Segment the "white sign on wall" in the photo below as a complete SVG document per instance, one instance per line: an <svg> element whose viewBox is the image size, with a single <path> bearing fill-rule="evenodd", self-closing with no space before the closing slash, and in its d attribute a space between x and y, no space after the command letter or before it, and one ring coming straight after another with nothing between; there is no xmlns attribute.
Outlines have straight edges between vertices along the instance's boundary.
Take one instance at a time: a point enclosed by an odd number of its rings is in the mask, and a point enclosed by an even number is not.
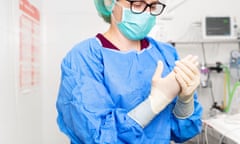
<svg viewBox="0 0 240 144"><path fill-rule="evenodd" d="M20 0L19 6L20 12L20 17L19 21L20 24L19 29L20 27L19 40L19 86L21 90L29 90L34 87L39 86L40 80L40 13L38 9L27 0Z"/></svg>

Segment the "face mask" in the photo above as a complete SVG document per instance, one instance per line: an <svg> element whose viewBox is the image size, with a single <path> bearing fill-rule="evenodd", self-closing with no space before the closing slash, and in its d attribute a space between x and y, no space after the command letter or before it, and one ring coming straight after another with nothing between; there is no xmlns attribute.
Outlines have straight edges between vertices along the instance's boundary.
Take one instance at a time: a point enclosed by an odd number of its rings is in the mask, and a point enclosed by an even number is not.
<svg viewBox="0 0 240 144"><path fill-rule="evenodd" d="M132 40L139 40L144 38L150 32L156 21L156 17L151 15L150 13L144 12L140 14L136 14L132 13L130 9L126 8L125 8L119 4L123 9L122 15L122 19L121 21L117 23L118 28L124 36Z"/></svg>

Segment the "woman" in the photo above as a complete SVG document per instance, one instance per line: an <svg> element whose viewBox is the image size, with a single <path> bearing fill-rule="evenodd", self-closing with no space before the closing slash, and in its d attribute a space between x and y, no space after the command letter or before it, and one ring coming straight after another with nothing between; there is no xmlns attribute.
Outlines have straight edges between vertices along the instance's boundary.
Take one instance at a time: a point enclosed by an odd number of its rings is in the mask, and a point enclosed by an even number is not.
<svg viewBox="0 0 240 144"><path fill-rule="evenodd" d="M95 5L101 17L111 25L105 33L96 35L95 37L84 40L71 49L63 60L61 66L62 74L57 103L58 117L57 121L60 128L69 138L72 144L103 144L107 143L112 144L169 144L171 140L178 142L183 142L197 135L201 130L201 120L202 108L197 99L197 95L194 91L198 87L200 77L197 65L198 65L197 57L190 55L180 60L176 51L171 45L159 42L147 36L147 35L154 25L157 16L161 14L166 5L156 0L95 0Z"/></svg>

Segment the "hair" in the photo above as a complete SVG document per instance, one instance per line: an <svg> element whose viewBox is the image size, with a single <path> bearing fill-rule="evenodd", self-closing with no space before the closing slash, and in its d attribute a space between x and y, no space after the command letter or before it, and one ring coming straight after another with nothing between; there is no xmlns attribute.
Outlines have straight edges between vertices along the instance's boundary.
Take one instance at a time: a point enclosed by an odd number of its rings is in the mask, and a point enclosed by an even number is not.
<svg viewBox="0 0 240 144"><path fill-rule="evenodd" d="M107 15L99 14L103 19L105 22L110 23L111 21L111 15Z"/></svg>

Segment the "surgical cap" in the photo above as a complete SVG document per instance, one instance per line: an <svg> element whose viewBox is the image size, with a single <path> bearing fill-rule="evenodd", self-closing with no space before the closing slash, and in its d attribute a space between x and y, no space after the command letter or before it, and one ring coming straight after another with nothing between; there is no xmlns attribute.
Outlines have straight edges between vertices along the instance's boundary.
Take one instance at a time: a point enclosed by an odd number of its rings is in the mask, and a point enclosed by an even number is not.
<svg viewBox="0 0 240 144"><path fill-rule="evenodd" d="M116 1L117 0L94 0L95 6L97 10L101 17L103 17L104 20L109 23L110 22L110 18L111 16L112 10Z"/></svg>

